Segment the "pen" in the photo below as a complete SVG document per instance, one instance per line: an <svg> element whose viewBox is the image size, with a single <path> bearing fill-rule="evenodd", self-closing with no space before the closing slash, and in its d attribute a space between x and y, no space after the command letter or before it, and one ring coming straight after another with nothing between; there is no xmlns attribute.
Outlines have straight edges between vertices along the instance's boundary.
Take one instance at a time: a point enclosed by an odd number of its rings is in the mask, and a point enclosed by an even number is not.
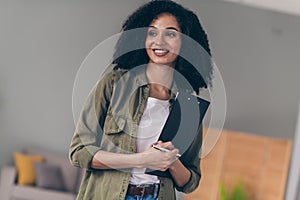
<svg viewBox="0 0 300 200"><path fill-rule="evenodd" d="M165 152L169 152L171 150L164 148L160 147L156 145L152 145L152 147L158 150ZM181 157L181 154L176 154L176 157L179 157L177 158Z"/></svg>

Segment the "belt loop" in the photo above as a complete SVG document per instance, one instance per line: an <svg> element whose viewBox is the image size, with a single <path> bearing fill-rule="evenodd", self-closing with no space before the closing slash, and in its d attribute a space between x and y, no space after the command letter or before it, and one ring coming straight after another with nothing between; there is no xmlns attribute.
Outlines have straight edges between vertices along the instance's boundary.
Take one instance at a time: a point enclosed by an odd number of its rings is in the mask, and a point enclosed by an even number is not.
<svg viewBox="0 0 300 200"><path fill-rule="evenodd" d="M158 184L154 184L155 187L154 190L153 198L158 198L159 189L161 189L159 187L161 186Z"/></svg>

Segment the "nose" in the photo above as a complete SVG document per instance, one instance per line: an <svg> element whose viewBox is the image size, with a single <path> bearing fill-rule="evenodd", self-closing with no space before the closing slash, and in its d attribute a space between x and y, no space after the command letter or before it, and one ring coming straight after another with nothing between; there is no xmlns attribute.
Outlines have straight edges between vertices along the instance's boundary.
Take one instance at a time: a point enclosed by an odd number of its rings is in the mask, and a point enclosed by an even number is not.
<svg viewBox="0 0 300 200"><path fill-rule="evenodd" d="M165 34L162 33L158 34L158 35L155 40L155 43L158 45L164 45L166 42L164 36L164 35Z"/></svg>

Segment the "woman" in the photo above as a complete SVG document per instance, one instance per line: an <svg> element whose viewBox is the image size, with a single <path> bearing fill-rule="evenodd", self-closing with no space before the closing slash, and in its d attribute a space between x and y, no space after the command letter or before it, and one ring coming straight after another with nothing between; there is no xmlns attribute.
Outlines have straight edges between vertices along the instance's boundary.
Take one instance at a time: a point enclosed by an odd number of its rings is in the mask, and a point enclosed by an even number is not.
<svg viewBox="0 0 300 200"><path fill-rule="evenodd" d="M197 188L200 178L200 160L198 156L202 140L202 130L201 125L191 145L182 156L178 158L179 150L169 141L160 140L162 130L176 101L176 94L179 88L186 88L180 84L177 88L174 78L174 71L178 71L188 82L195 93L199 94L199 88L206 88L211 80L212 68L209 59L205 61L197 59L202 52L196 52L195 60L202 68L200 74L195 67L178 55L185 51L191 51L183 38L183 34L189 36L204 48L210 56L210 51L206 35L194 13L171 1L163 0L156 0L148 3L141 7L128 17L122 28L123 32L117 44L113 63L115 69L103 76L89 96L82 111L70 148L70 159L73 165L86 169L77 199L98 199L103 200L114 199L118 200L143 199L165 199L170 200L175 199L174 188L185 193L191 192ZM119 52L125 52L129 45L134 43L143 44L144 48L128 52L123 55ZM143 34L133 35L124 33L127 31L145 27ZM161 151L153 148L153 144L169 150Z"/></svg>

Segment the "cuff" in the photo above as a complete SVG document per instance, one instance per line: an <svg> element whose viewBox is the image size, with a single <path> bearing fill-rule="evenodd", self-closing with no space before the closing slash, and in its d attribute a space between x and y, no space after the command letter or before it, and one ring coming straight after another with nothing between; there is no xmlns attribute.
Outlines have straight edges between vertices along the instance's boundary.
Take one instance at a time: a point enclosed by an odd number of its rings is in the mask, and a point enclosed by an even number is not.
<svg viewBox="0 0 300 200"><path fill-rule="evenodd" d="M189 181L183 186L181 187L176 186L176 189L180 192L186 193L190 193L192 192L198 187L200 179L200 175L196 173L192 170L189 169L189 170L191 174Z"/></svg>
<svg viewBox="0 0 300 200"><path fill-rule="evenodd" d="M79 167L84 168L88 170L94 170L91 168L92 160L94 156L100 149L99 147L93 146L85 146L85 147L79 150L74 157L75 159L73 161L74 165Z"/></svg>

